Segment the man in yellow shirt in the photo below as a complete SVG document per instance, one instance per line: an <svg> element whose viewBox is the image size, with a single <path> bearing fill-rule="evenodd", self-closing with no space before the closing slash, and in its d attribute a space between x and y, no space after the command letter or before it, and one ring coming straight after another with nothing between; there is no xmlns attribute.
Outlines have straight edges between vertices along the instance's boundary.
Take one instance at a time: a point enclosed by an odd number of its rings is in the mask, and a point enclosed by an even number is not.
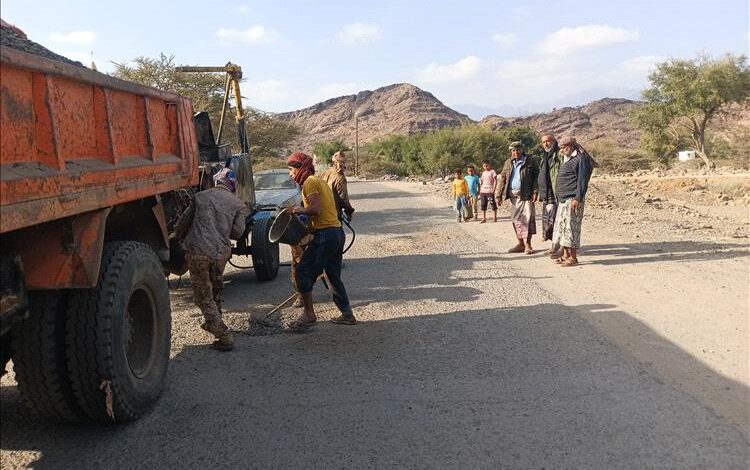
<svg viewBox="0 0 750 470"><path fill-rule="evenodd" d="M458 215L458 223L462 222L464 219L464 212L466 209L467 203L467 199L469 195L469 189L466 181L462 176L461 169L457 168L454 170L455 178L452 184L452 196L455 202L454 207Z"/></svg>
<svg viewBox="0 0 750 470"><path fill-rule="evenodd" d="M333 192L325 182L313 176L315 171L312 158L301 152L294 152L287 160L290 178L302 187L303 206L292 207L292 214L305 214L308 219L308 228L313 236L312 240L306 245L300 261L295 270L295 280L302 299L304 310L303 317L291 326L300 327L314 324L317 320L313 305L312 292L314 284L320 275L325 272L330 283L334 303L342 314L331 320L335 324L356 325L356 320L353 314L341 276L342 255L344 243L344 233L338 218Z"/></svg>

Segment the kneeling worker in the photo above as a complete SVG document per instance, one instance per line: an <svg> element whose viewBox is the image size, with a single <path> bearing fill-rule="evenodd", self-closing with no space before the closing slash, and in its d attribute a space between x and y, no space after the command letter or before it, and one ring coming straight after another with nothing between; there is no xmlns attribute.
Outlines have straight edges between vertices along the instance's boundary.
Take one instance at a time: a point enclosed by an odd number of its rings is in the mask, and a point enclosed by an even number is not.
<svg viewBox="0 0 750 470"><path fill-rule="evenodd" d="M227 262L231 256L231 245L230 238L236 240L243 234L248 210L244 202L235 195L236 185L236 177L233 171L228 168L223 168L214 177L214 188L198 192L190 205L180 218L171 237L182 241L182 246L186 253L194 295L194 302L200 309L206 321L200 327L217 337L211 347L227 352L233 348L233 336L223 321L221 307L221 293L223 289L223 272Z"/></svg>
<svg viewBox="0 0 750 470"><path fill-rule="evenodd" d="M312 292L314 284L324 270L330 283L333 301L342 314L331 320L335 324L355 325L356 321L351 308L344 285L341 280L342 253L344 244L344 233L339 220L332 190L326 183L313 175L315 171L312 158L301 152L295 152L287 158L290 178L302 187L303 206L294 206L291 213L307 215L308 219L308 227L314 238L306 245L300 261L295 270L296 284L302 299L304 310L303 317L291 326L300 327L312 324L317 321L313 305Z"/></svg>

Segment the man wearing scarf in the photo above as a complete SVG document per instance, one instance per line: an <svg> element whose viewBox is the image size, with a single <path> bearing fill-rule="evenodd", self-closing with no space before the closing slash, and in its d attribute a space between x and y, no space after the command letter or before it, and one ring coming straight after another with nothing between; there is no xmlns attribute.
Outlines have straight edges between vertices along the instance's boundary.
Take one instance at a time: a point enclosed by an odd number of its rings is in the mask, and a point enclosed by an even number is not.
<svg viewBox="0 0 750 470"><path fill-rule="evenodd" d="M325 182L313 175L315 171L312 158L301 152L294 152L287 160L290 178L302 187L303 206L292 207L292 214L306 215L308 220L308 228L313 238L305 247L300 261L295 270L296 286L301 296L304 309L303 317L290 326L296 328L314 324L317 320L313 305L312 291L314 284L320 275L325 272L330 284L333 300L341 315L331 320L335 324L356 325L356 320L353 314L341 276L342 255L344 244L344 233L337 214L333 192Z"/></svg>
<svg viewBox="0 0 750 470"><path fill-rule="evenodd" d="M595 163L577 142L575 138L567 137L560 141L560 148L563 159L555 185L555 192L558 203L558 210L555 220L553 235L553 243L559 244L562 248L562 256L555 261L564 267L574 266L578 264L577 251L580 245L581 226L583 218L585 199L591 174Z"/></svg>
<svg viewBox="0 0 750 470"><path fill-rule="evenodd" d="M541 202L543 211L542 215L543 241L552 240L555 217L557 210L557 201L554 189L557 178L563 158L560 152L559 146L555 137L551 134L544 134L542 138L543 153L541 157L539 178L538 176L539 198ZM559 258L560 254L560 245L553 243L552 247L545 253L552 258Z"/></svg>
<svg viewBox="0 0 750 470"><path fill-rule="evenodd" d="M234 172L228 168L223 168L214 177L214 187L197 193L190 205L180 218L171 237L182 241L182 246L186 253L192 283L194 303L200 308L205 320L201 327L216 337L211 347L223 351L230 351L233 347L233 337L222 319L221 300L221 293L223 289L223 273L225 266L231 255L231 239L237 240L244 233L248 211L247 207L235 194L237 181Z"/></svg>
<svg viewBox="0 0 750 470"><path fill-rule="evenodd" d="M534 157L525 153L523 143L516 141L510 144L509 149L511 153L511 158L506 160L498 181L495 196L499 206L504 199L508 199L511 220L518 243L507 251L511 253L520 253L533 254L531 243L532 235L536 233L535 210L535 205L538 195L537 181L539 172L539 168Z"/></svg>
<svg viewBox="0 0 750 470"><path fill-rule="evenodd" d="M354 209L350 202L348 194L348 183L345 175L346 165L346 160L344 152L338 151L332 156L332 166L325 170L320 176L331 188L333 192L336 205L337 213L340 219L343 210L348 220L351 220L354 212Z"/></svg>

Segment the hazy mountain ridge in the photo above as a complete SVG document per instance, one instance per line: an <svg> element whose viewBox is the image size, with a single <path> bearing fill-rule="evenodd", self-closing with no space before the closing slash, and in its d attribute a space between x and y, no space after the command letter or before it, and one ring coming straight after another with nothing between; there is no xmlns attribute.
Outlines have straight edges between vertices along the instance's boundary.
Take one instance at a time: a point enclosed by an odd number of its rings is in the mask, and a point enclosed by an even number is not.
<svg viewBox="0 0 750 470"><path fill-rule="evenodd" d="M407 135L466 124L476 123L494 130L514 125L529 126L540 134L550 132L559 138L563 136L574 136L584 144L601 139L610 141L624 148L637 149L640 142L640 131L628 120L627 115L630 110L639 106L641 102L623 98L602 98L580 106L565 107L521 117L504 117L490 114L477 122L445 105L432 94L413 85L402 83L330 99L301 110L278 114L280 119L296 124L302 131L300 137L293 143L293 147L309 151L315 141L339 140L353 147L355 140L355 108L359 117L359 141L361 145L375 138L393 134ZM750 134L750 103L730 106L718 117L712 127L717 134L734 141Z"/></svg>
<svg viewBox="0 0 750 470"><path fill-rule="evenodd" d="M510 118L505 118L498 116L488 116L481 120L479 124L493 129L508 127L512 125L528 126L540 133L551 133L557 137L566 136L574 136L582 142L592 141L603 138L612 140L627 148L634 148L638 146L640 141L640 131L633 126L627 119L627 112L640 104L635 101L619 98L603 98L582 106L560 108L547 113L539 113L524 117Z"/></svg>

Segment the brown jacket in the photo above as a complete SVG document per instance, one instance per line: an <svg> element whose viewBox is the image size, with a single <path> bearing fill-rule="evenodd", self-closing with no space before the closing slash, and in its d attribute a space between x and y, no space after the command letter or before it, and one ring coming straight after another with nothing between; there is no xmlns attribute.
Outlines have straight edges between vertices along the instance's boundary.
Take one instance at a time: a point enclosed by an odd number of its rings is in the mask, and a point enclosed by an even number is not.
<svg viewBox="0 0 750 470"><path fill-rule="evenodd" d="M337 211L340 219L341 211L343 209L349 219L353 213L354 209L349 202L346 176L342 173L337 171L335 167L329 167L320 175L320 179L326 182L332 189Z"/></svg>
<svg viewBox="0 0 750 470"><path fill-rule="evenodd" d="M219 260L225 260L231 258L231 244L230 239L237 239L244 233L248 212L247 207L240 199L222 185L197 193L189 207L177 222L174 232L176 237L182 240L182 246L185 251Z"/></svg>
<svg viewBox="0 0 750 470"><path fill-rule="evenodd" d="M520 180L521 184L520 195L521 200L526 201L532 200L532 197L538 193L538 181L539 167L535 158L531 155L525 154L525 162L520 168ZM495 196L497 200L501 202L509 197L509 190L511 182L512 166L513 158L508 158L505 162L496 185Z"/></svg>

